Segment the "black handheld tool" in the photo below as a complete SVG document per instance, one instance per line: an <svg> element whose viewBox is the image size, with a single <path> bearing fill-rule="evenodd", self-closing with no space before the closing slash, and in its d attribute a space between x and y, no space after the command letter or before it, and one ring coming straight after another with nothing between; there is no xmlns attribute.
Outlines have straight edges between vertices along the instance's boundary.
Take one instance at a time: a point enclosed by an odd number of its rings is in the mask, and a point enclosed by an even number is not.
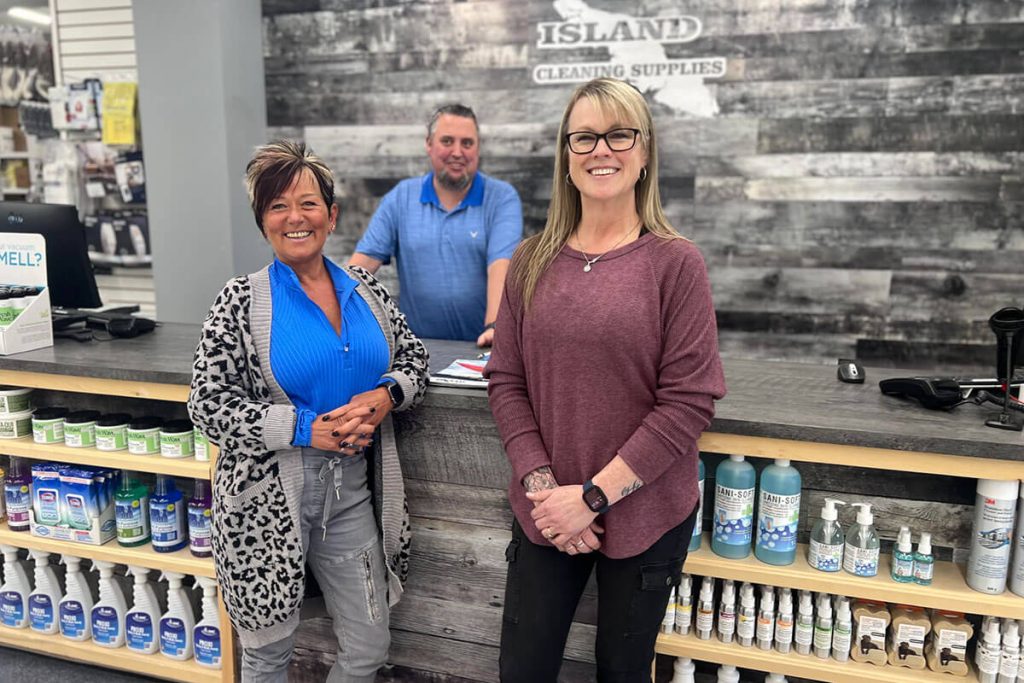
<svg viewBox="0 0 1024 683"><path fill-rule="evenodd" d="M948 410L958 405L964 401L959 383L953 378L902 377L882 380L878 384L883 394L916 399L926 408L934 410Z"/></svg>

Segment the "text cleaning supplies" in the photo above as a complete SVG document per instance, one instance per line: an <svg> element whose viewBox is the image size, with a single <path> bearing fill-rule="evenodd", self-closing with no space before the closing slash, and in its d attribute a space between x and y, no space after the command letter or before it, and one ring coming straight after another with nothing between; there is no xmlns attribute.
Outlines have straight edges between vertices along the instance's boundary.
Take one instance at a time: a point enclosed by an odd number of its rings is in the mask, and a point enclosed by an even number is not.
<svg viewBox="0 0 1024 683"><path fill-rule="evenodd" d="M706 470L702 458L698 457L698 499L697 516L694 525L688 549L688 553L698 550L701 545L703 529L703 504L705 485Z"/></svg>
<svg viewBox="0 0 1024 683"><path fill-rule="evenodd" d="M154 586L149 581L149 569L144 567L129 565L128 572L134 576L133 597L133 606L126 612L125 625L126 644L129 650L143 654L155 654L160 646L158 633L161 610Z"/></svg>
<svg viewBox="0 0 1024 683"><path fill-rule="evenodd" d="M912 550L912 539L910 529L903 525L899 531L896 542L893 547L891 566L891 578L895 581L903 583L913 582L914 557Z"/></svg>
<svg viewBox="0 0 1024 683"><path fill-rule="evenodd" d="M120 487L114 495L117 536L118 543L122 546L129 547L142 545L150 541L151 533L149 514L149 488L134 477L132 472L122 471Z"/></svg>
<svg viewBox="0 0 1024 683"><path fill-rule="evenodd" d="M187 508L189 547L193 556L200 557L212 557L212 543L211 539L212 527L212 501L209 481L204 479L196 479L193 496L189 499Z"/></svg>
<svg viewBox="0 0 1024 683"><path fill-rule="evenodd" d="M934 557L932 553L931 542L931 534L924 531L921 535L917 550L914 554L914 581L920 585L930 585L932 581L934 570Z"/></svg>
<svg viewBox="0 0 1024 683"><path fill-rule="evenodd" d="M153 549L159 552L172 552L183 549L188 543L186 531L186 509L183 496L177 489L173 480L169 475L157 475L156 488L150 500L150 510L152 541Z"/></svg>
<svg viewBox="0 0 1024 683"><path fill-rule="evenodd" d="M63 594L63 591L56 573L49 561L50 552L30 548L29 552L33 559L35 566L34 570L35 586L29 597L28 603L30 624L32 630L46 634L56 634L59 630L59 619L58 606Z"/></svg>
<svg viewBox="0 0 1024 683"><path fill-rule="evenodd" d="M163 655L179 661L187 660L193 658L193 632L195 621L192 604L182 583L184 575L176 572L164 571L162 577L168 581L167 610L159 620L159 634L160 650Z"/></svg>
<svg viewBox="0 0 1024 683"><path fill-rule="evenodd" d="M196 663L207 668L220 669L222 664L221 659L221 626L216 602L217 594L217 585L214 579L207 577L196 577L197 582L203 589L202 612L202 620L194 627L193 636L195 659Z"/></svg>
<svg viewBox="0 0 1024 683"><path fill-rule="evenodd" d="M99 600L93 607L91 614L91 623L93 643L102 647L111 648L122 647L125 643L124 623L128 605L120 584L113 578L114 563L95 559L92 567L100 573L99 590Z"/></svg>
<svg viewBox="0 0 1024 683"><path fill-rule="evenodd" d="M761 482L757 516L757 535L754 551L756 557L763 562L774 565L788 565L794 562L797 549L797 532L798 528L802 481L799 473L786 459L776 459L773 464L765 468L761 473Z"/></svg>
<svg viewBox="0 0 1024 683"><path fill-rule="evenodd" d="M867 577L876 576L878 568L880 547L879 539L873 525L873 516L871 512L871 505L866 503L855 503L851 505L861 508L856 517L856 526L847 537L844 549L844 569L848 572L858 576Z"/></svg>
<svg viewBox="0 0 1024 683"><path fill-rule="evenodd" d="M91 614L94 601L88 581L80 566L81 558L66 554L61 558L67 569L65 578L66 590L64 595L58 603L58 616L61 635L71 640L78 641L88 641L91 637Z"/></svg>
<svg viewBox="0 0 1024 683"><path fill-rule="evenodd" d="M825 504L822 509L820 518L812 528L808 550L808 563L811 567L824 572L838 572L842 568L845 537L838 519L836 505L846 505L837 499L825 498Z"/></svg>
<svg viewBox="0 0 1024 683"><path fill-rule="evenodd" d="M30 468L24 459L12 456L4 481L4 493L7 515L8 526L11 531L28 532L30 528L30 510L32 506L31 484L32 480Z"/></svg>
<svg viewBox="0 0 1024 683"><path fill-rule="evenodd" d="M27 628L29 624L28 597L32 590L32 585L25 567L18 559L18 548L6 545L0 545L0 552L4 556L3 577L3 582L0 586L0 626L11 628Z"/></svg>
<svg viewBox="0 0 1024 683"><path fill-rule="evenodd" d="M1015 508L1020 484L1017 480L1010 481L978 479L972 531L971 546L966 575L966 583L974 590L990 594L1000 594L1005 591L1010 557Z"/></svg>
<svg viewBox="0 0 1024 683"><path fill-rule="evenodd" d="M749 554L751 546L756 475L754 468L741 455L730 455L729 459L720 463L716 470L715 505L712 532L712 551L721 556L734 559L746 558Z"/></svg>

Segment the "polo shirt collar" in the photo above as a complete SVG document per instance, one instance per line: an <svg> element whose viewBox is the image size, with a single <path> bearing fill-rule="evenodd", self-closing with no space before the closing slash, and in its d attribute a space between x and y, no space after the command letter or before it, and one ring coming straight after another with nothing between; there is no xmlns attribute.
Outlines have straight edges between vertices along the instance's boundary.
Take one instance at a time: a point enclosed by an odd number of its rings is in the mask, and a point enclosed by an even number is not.
<svg viewBox="0 0 1024 683"><path fill-rule="evenodd" d="M466 207L475 206L479 206L483 205L485 180L478 170L474 176L471 186L467 194L455 209L456 210ZM421 187L420 202L426 204L431 204L445 211L438 197L433 184L434 173L430 172L425 176Z"/></svg>
<svg viewBox="0 0 1024 683"><path fill-rule="evenodd" d="M324 263L331 277L338 300L339 306L343 308L346 302L356 288L358 283L343 270L329 259L324 256ZM301 284L296 274L292 268L275 257L274 264L275 268L289 286L302 292Z"/></svg>

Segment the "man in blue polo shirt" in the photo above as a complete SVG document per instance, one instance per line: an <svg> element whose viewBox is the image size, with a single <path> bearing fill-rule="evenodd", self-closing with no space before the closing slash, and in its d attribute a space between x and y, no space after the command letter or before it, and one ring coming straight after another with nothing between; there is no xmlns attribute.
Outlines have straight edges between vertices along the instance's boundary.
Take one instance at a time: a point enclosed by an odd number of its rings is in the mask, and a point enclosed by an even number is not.
<svg viewBox="0 0 1024 683"><path fill-rule="evenodd" d="M475 341L481 346L490 345L510 259L522 236L522 207L516 190L509 184L479 172L479 131L474 111L462 105L454 104L439 108L430 119L425 147L433 170L424 176L403 180L383 198L349 263L373 271L396 257L400 287L400 308L405 314L412 330L418 337Z"/></svg>

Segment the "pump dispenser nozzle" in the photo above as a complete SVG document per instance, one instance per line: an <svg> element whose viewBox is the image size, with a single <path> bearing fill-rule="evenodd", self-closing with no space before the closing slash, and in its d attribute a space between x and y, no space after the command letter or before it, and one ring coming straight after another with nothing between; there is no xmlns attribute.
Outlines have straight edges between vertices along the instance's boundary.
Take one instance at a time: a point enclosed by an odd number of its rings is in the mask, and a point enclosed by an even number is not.
<svg viewBox="0 0 1024 683"><path fill-rule="evenodd" d="M872 505L868 503L852 503L850 506L859 508L856 519L857 524L868 526L873 525L873 515L871 510Z"/></svg>
<svg viewBox="0 0 1024 683"><path fill-rule="evenodd" d="M846 503L837 499L825 498L825 504L822 508L821 515L822 520L835 521L838 517L836 505L846 505Z"/></svg>

